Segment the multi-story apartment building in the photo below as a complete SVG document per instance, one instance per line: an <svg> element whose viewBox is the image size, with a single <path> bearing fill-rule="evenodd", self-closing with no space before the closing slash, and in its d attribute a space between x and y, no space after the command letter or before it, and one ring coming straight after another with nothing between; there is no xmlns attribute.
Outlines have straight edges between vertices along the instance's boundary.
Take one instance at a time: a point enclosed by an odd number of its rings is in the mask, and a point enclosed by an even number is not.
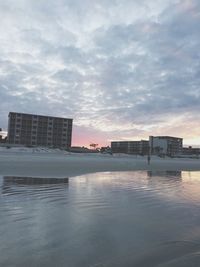
<svg viewBox="0 0 200 267"><path fill-rule="evenodd" d="M147 155L149 152L149 141L145 140L140 140L142 141L115 141L111 142L111 149L113 153L119 153L134 154Z"/></svg>
<svg viewBox="0 0 200 267"><path fill-rule="evenodd" d="M149 136L149 142L150 150L151 154L160 154L172 156L174 155L181 154L182 152L183 143L183 139L182 138L167 136Z"/></svg>
<svg viewBox="0 0 200 267"><path fill-rule="evenodd" d="M187 147L183 147L182 150L182 154L185 155L200 155L200 148L195 148L197 147L194 148L191 146Z"/></svg>
<svg viewBox="0 0 200 267"><path fill-rule="evenodd" d="M10 112L8 116L9 117L8 122L8 143L12 144L16 144L36 146L42 146L55 147L68 148L71 146L72 128L72 124L73 120L68 118L64 118L48 116L37 115L33 114L29 114Z"/></svg>

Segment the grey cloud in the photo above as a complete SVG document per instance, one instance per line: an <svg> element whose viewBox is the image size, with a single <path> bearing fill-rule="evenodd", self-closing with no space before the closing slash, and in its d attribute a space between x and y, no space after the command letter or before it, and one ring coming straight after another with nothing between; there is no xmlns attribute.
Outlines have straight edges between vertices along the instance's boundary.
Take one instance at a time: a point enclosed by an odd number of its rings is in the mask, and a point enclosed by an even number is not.
<svg viewBox="0 0 200 267"><path fill-rule="evenodd" d="M117 51L115 59L119 64L121 66L113 66L118 68L113 70L117 77L113 80L113 75L109 75L105 92L109 91L109 87L113 88L121 87L120 80L124 86L132 90L132 97L134 102L135 87L139 85L137 82L139 80L144 89L140 92L136 89L137 95L142 96L146 99L140 107L144 108L148 106L150 110L154 110L158 106L154 103L160 103L159 108L161 113L164 108L172 108L177 112L183 112L182 107L187 108L192 108L197 109L198 99L187 94L191 90L199 91L198 87L199 81L198 79L193 80L198 64L198 52L199 38L197 34L193 37L193 42L190 39L190 34L188 34L189 40L184 36L183 40L175 36L171 27L171 23L163 22L161 20L160 24L153 24L156 28L152 30L152 23L149 24L149 34L143 33L138 34L140 26L145 26L141 24L129 26L116 26L103 34L105 35L102 38L102 33L100 34L101 40L97 39L97 43L100 47L104 44L108 51L111 50L112 45L114 48L111 53ZM129 47L131 42L137 42L146 55L139 56L140 60L136 61L136 66L134 71L130 72L128 70L128 64L125 58L123 59L118 56L119 50L123 48ZM182 20L179 21L179 18L173 18L176 22L176 28L182 28ZM122 89L119 98L126 103L126 94ZM198 19L195 17L193 22L191 23L192 27L197 26ZM113 94L114 100L118 100L117 95ZM192 48L188 47L188 43L193 43ZM151 100L147 95L150 90L151 94ZM122 64L119 62L123 62L124 67L122 72ZM188 70L188 60L191 65ZM189 30L185 26L186 32ZM112 56L109 61L113 61ZM180 42L182 42L182 47L180 46ZM161 76L164 71L164 77ZM182 14L183 18L186 14ZM114 50L116 46L118 50ZM135 64L135 60L131 63ZM124 75L124 70L127 70ZM114 89L115 93L118 91ZM134 77L135 81L131 78Z"/></svg>
<svg viewBox="0 0 200 267"><path fill-rule="evenodd" d="M189 7L185 1L168 1L168 5L159 1L130 1L124 1L123 6L119 0L107 1L73 1L69 0L49 1L10 1L1 4L2 12L2 24L8 28L7 34L2 32L3 41L0 45L0 95L2 103L1 124L6 126L7 113L11 110L30 112L48 113L73 117L76 124L83 127L92 127L95 131L106 132L115 137L117 125L122 125L121 135L131 135L130 127L133 126L132 134L145 134L146 130L142 130L143 126L163 125L174 116L191 116L195 119L195 114L199 112L200 88L199 62L200 54L199 50L200 40L198 30L200 19L199 13L200 7L199 1L191 0ZM128 14L124 18L119 14ZM105 125L114 126L107 129Z"/></svg>

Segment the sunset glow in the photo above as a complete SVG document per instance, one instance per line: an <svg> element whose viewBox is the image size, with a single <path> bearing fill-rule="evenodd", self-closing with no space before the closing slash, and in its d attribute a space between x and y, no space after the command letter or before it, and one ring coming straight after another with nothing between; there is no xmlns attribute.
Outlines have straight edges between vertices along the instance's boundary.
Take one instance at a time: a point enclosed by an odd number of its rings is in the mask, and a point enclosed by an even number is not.
<svg viewBox="0 0 200 267"><path fill-rule="evenodd" d="M148 139L149 135L168 135L182 137L185 145L200 145L200 111L200 95L199 54L200 38L199 32L200 16L200 4L198 0L170 0L166 1L156 0L126 0L122 2L117 0L104 1L58 0L41 1L27 0L7 0L0 3L1 26L0 31L0 97L1 101L0 128L7 131L7 119L9 111L73 118L73 125L72 146L88 146L93 141L101 146L109 145L111 140L133 140Z"/></svg>

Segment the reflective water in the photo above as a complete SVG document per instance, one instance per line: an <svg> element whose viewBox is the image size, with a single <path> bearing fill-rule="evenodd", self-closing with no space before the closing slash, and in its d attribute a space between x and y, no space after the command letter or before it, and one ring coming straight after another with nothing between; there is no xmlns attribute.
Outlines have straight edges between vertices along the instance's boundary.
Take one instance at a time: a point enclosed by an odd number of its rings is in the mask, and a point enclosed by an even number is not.
<svg viewBox="0 0 200 267"><path fill-rule="evenodd" d="M186 266L191 267L200 266L200 172L120 172L118 173L103 173L87 175L69 179L68 183L45 183L40 181L32 183L30 179L22 179L19 183L14 180L4 177L0 177L0 266L10 267L37 266L97 267L104 266L120 266L149 267Z"/></svg>

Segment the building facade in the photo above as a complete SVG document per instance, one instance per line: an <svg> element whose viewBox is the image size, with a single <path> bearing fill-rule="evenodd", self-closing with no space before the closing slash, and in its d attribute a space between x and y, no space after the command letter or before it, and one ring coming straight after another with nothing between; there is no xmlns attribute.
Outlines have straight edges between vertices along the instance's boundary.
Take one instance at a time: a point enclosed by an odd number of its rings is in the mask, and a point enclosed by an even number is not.
<svg viewBox="0 0 200 267"><path fill-rule="evenodd" d="M199 156L200 154L200 148L194 148L191 146L187 147L183 147L182 150L182 154L185 155L194 155Z"/></svg>
<svg viewBox="0 0 200 267"><path fill-rule="evenodd" d="M72 130L72 126L73 120L68 118L64 118L29 114L10 112L8 116L8 143L13 144L18 144L32 146L43 146L63 148L67 148L71 147Z"/></svg>
<svg viewBox="0 0 200 267"><path fill-rule="evenodd" d="M111 151L114 153L119 153L134 154L147 155L149 152L149 141L145 140L140 140L142 141L115 141L111 142Z"/></svg>
<svg viewBox="0 0 200 267"><path fill-rule="evenodd" d="M160 154L171 156L179 154L183 153L182 152L183 144L183 140L182 138L167 136L150 136L149 138L149 142L150 150L151 154L162 155Z"/></svg>

